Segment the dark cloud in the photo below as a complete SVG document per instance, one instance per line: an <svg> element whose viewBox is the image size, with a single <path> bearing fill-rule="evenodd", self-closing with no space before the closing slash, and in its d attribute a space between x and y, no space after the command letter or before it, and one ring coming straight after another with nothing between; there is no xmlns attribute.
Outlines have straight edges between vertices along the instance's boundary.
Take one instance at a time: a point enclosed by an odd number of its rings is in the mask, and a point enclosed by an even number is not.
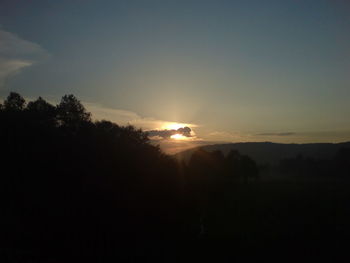
<svg viewBox="0 0 350 263"><path fill-rule="evenodd" d="M259 136L289 136L297 134L293 132L282 132L280 133L264 133L256 134Z"/></svg>
<svg viewBox="0 0 350 263"><path fill-rule="evenodd" d="M192 137L191 132L191 128L187 127L183 127L176 130L177 129L169 130L154 130L148 131L148 135L151 137L155 137L157 136L165 139L169 138L173 135L178 134L180 134L187 137Z"/></svg>

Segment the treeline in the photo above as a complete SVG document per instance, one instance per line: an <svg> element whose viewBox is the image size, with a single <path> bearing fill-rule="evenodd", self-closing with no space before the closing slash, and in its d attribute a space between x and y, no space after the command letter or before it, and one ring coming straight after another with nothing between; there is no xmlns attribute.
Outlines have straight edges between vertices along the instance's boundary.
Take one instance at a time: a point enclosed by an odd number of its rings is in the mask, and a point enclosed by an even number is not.
<svg viewBox="0 0 350 263"><path fill-rule="evenodd" d="M131 126L123 127L108 121L91 121L91 115L73 95L63 96L59 104L54 106L40 98L28 103L17 93L11 93L1 106L0 114L1 160L1 205L2 209L1 226L1 248L14 248L25 251L41 250L35 254L42 256L46 254L64 258L77 256L96 261L96 257L127 258L140 253L144 250L156 254L165 248L160 241L183 238L188 232L191 216L185 197L182 180L178 176L177 166L175 161L150 144L146 133Z"/></svg>
<svg viewBox="0 0 350 263"><path fill-rule="evenodd" d="M277 168L282 174L286 174L306 176L328 177L333 178L343 178L350 179L350 148L340 148L333 158L329 159L320 159L309 157L305 157L301 154L300 154L293 158L282 159L279 163Z"/></svg>
<svg viewBox="0 0 350 263"><path fill-rule="evenodd" d="M21 95L12 91L0 106L1 170L1 199L3 211L1 221L1 248L14 249L18 251L28 251L32 254L62 257L79 257L86 256L85 260L97 261L102 254L106 257L125 260L143 254L159 257L166 256L177 248L173 241L179 243L200 238L201 226L201 218L205 205L200 201L218 186L215 182L232 182L247 181L249 177L256 178L258 173L255 163L248 157L233 151L227 158L218 152L209 153L201 150L195 153L188 165L180 165L172 158L161 152L159 148L150 144L148 134L131 126L121 126L108 121L92 121L91 115L74 95L65 95L57 105L52 105L40 97L27 103Z"/></svg>

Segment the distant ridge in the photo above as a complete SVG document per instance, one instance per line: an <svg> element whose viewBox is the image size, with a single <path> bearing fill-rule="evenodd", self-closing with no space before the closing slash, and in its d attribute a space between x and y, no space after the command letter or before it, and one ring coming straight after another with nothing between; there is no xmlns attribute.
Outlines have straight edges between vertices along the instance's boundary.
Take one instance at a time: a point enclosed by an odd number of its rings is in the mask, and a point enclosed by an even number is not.
<svg viewBox="0 0 350 263"><path fill-rule="evenodd" d="M174 155L179 160L188 162L192 154L196 149L201 148L208 151L212 151L219 150L226 154L231 150L237 150L242 154L247 155L254 159L259 164L277 164L282 159L296 157L299 153L305 157L310 157L320 159L332 159L340 148L350 148L350 142L336 143L319 143L297 144L286 144L267 142L245 142L243 143L236 143L220 144L208 145L194 148L183 151Z"/></svg>

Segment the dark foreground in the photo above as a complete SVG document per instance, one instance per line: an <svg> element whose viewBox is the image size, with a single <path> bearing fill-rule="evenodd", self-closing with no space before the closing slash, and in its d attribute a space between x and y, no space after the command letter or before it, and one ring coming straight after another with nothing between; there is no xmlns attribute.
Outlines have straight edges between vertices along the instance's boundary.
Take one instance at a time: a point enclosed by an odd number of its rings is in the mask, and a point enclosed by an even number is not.
<svg viewBox="0 0 350 263"><path fill-rule="evenodd" d="M350 231L350 197L349 190L350 182L330 181L332 182L273 182L231 186L211 192L205 204L201 204L197 214L192 211L182 217L182 221L174 223L174 227L180 226L182 233L175 233L169 224L158 220L156 226L154 222L147 222L148 219L156 220L157 215L137 215L122 222L119 216L120 211L106 211L98 215L88 214L98 222L73 214L38 215L36 211L22 211L23 207L16 207L16 211L7 211L3 214L2 235L2 262L74 262L78 261L93 262L108 262L118 260L129 262L157 261L162 262L207 261L228 262L234 260L281 260L285 262L328 259L334 261L349 261L348 250ZM114 222L109 222L109 218L119 218Z"/></svg>
<svg viewBox="0 0 350 263"><path fill-rule="evenodd" d="M276 167L274 179L268 180L269 170L258 166L251 158L232 151L226 156L219 152L210 153L200 149L194 153L188 163L178 162L150 144L147 134L130 126L122 127L107 121L93 122L90 115L74 96L64 96L59 105L54 106L41 99L26 104L20 95L12 93L0 108L0 137L2 142L0 154L1 169L0 182L0 262L201 262L205 261L218 262L267 261L298 262L322 260L349 262L348 248L350 233L350 151L344 148L333 160L310 160L299 157L285 161L281 171Z"/></svg>

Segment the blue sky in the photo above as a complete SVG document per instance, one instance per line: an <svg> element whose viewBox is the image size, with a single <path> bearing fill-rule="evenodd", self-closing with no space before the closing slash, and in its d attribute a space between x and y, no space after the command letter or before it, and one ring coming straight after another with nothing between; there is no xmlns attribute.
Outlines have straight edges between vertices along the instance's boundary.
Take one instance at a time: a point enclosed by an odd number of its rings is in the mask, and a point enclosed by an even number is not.
<svg viewBox="0 0 350 263"><path fill-rule="evenodd" d="M350 139L349 105L350 93L349 80L350 58L350 6L347 1L170 1L6 1L0 2L0 96L4 98L10 91L15 90L29 98L40 96L56 102L63 94L72 93L85 102L97 117L111 119L122 124L128 122L149 129L161 128L163 122L177 122L190 124L198 139L206 141L261 141L294 142L342 141Z"/></svg>

